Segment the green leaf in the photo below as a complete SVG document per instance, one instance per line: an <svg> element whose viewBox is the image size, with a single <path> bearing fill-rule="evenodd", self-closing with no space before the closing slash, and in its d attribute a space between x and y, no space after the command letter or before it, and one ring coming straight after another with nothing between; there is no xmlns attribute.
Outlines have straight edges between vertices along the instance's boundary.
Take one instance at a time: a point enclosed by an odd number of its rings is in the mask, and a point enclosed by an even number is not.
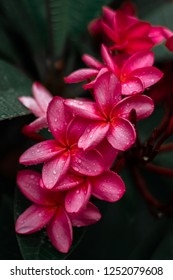
<svg viewBox="0 0 173 280"><path fill-rule="evenodd" d="M31 95L31 90L32 82L20 71L18 69L3 61L0 61L0 78L1 76L0 83L0 120L7 119L19 116L28 114L29 112L18 100L19 96Z"/></svg>
<svg viewBox="0 0 173 280"><path fill-rule="evenodd" d="M96 1L90 0L86 1L80 0L48 0L48 6L50 10L51 27L53 38L53 45L55 56L61 56L64 51L65 45L68 39L71 41L76 40L80 40L80 36L87 31L88 22L101 14L101 7L111 2L110 0L100 0Z"/></svg>
<svg viewBox="0 0 173 280"><path fill-rule="evenodd" d="M49 241L45 230L42 230L33 234L27 235L17 235L17 238L21 253L24 259L45 260L50 259L48 260L53 260L66 259L76 248L82 239L85 233L86 229L84 228L74 228L73 230L74 238L72 246L69 252L66 254L61 253L56 250L52 245L50 241ZM15 211L15 219L29 206L28 202L23 196L17 188L16 192L15 205L14 213Z"/></svg>

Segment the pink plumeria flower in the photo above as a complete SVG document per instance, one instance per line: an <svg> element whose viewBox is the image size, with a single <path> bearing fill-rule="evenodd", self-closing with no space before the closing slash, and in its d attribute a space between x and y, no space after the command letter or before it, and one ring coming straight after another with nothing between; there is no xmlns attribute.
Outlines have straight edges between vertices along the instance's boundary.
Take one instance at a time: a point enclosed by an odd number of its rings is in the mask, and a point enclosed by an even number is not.
<svg viewBox="0 0 173 280"><path fill-rule="evenodd" d="M49 104L53 97L47 89L38 82L34 82L32 86L32 91L33 97L24 96L19 98L19 101L34 114L37 118L37 119L30 124L25 126L22 131L27 135L31 135L43 128L47 128L47 117L46 119L47 109Z"/></svg>
<svg viewBox="0 0 173 280"><path fill-rule="evenodd" d="M94 90L94 95L97 102L81 102L77 100L71 99L65 100L65 103L72 112L84 118L90 119L91 123L87 126L83 134L79 139L78 146L84 150L95 147L98 144L106 137L108 141L115 149L119 150L124 151L130 148L134 143L136 138L136 134L135 130L133 126L128 119L130 113L132 109L135 109L138 120L148 117L152 113L154 108L154 104L151 98L147 97L148 96L136 95L122 99L124 100L119 101L120 91L117 90L118 86L118 81L114 75L109 75L109 73L105 73L105 74L98 78Z"/></svg>
<svg viewBox="0 0 173 280"><path fill-rule="evenodd" d="M154 53L147 51L142 51L134 54L127 59L127 56L123 55L118 55L114 57L109 53L106 47L102 44L101 52L104 64L100 63L94 58L88 55L83 55L83 61L91 68L87 69L81 69L74 72L65 78L65 82L70 83L74 83L83 81L89 78L94 78L91 82L84 85L85 89L89 88L93 88L98 78L102 75L107 72L112 73L120 80L122 88L122 95L131 95L143 92L147 88L151 86L157 82L162 78L163 74L160 70L153 66L154 60Z"/></svg>
<svg viewBox="0 0 173 280"><path fill-rule="evenodd" d="M23 170L18 173L17 180L18 185L21 191L33 204L21 214L18 218L16 222L15 229L18 234L30 234L38 231L42 229L42 228L46 228L46 231L51 242L56 249L63 253L67 253L71 247L73 236L72 226L80 227L83 226L87 226L95 223L100 220L101 216L99 211L96 206L89 202L87 203L85 208L79 213L68 213L64 206L64 202L65 192L56 192L44 189L40 187L41 175L35 171L29 170Z"/></svg>
<svg viewBox="0 0 173 280"><path fill-rule="evenodd" d="M104 170L104 166L103 159L100 153L95 149L85 152L77 146L78 140L85 129L86 125L85 120L75 119L65 111L64 104L64 100L60 97L55 97L49 104L47 116L49 129L55 139L51 140L47 140L40 143L36 144L23 153L19 160L21 164L30 165L44 163L42 171L43 182L46 188L50 189L54 187L57 183L67 172L70 168L76 172L85 175L95 176L99 174Z"/></svg>
<svg viewBox="0 0 173 280"><path fill-rule="evenodd" d="M105 170L102 174L93 177L81 175L73 173L68 173L64 179L60 183L56 185L54 189L58 191L63 191L68 190L65 199L65 208L67 212L72 213L76 213L82 211L86 206L91 196L92 195L101 200L111 202L115 202L121 199L124 194L125 190L125 186L123 181L120 176L116 173L109 170Z"/></svg>
<svg viewBox="0 0 173 280"><path fill-rule="evenodd" d="M122 9L118 9L115 11L107 7L103 7L103 15L102 19L95 20L89 25L89 29L91 33L96 34L103 32L110 40L113 44L110 49L121 51L130 54L136 53L137 51L144 50L149 50L157 44L161 43L165 39L162 31L164 27L160 26L153 26L149 23L145 21L140 20L135 16L133 7L129 8L129 7Z"/></svg>

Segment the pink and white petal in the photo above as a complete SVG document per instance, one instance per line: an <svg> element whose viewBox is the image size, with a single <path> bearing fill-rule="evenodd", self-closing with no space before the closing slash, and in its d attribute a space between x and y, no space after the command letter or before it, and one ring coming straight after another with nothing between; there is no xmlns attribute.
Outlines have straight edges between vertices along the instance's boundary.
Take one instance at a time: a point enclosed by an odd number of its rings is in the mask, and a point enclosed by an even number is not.
<svg viewBox="0 0 173 280"><path fill-rule="evenodd" d="M21 214L18 218L16 222L15 229L16 232L20 234L30 234L40 230L41 229L46 226L55 214L57 208L55 207L46 207L33 204Z"/></svg>
<svg viewBox="0 0 173 280"><path fill-rule="evenodd" d="M44 162L63 152L63 151L62 147L58 146L58 145L55 140L48 140L44 141L34 145L23 153L19 159L19 162L22 164L30 165L37 164Z"/></svg>
<svg viewBox="0 0 173 280"><path fill-rule="evenodd" d="M53 98L53 99L49 104L47 114L48 125L50 130L53 135L58 141L59 142L63 144L65 140L66 135L66 131L67 123L69 120L69 116L65 110L64 101L61 97L57 96Z"/></svg>
<svg viewBox="0 0 173 280"><path fill-rule="evenodd" d="M115 160L118 154L118 150L114 149L107 140L106 138L102 141L101 142L97 147L96 145L96 148L101 154L102 155L105 167L105 169L107 169L111 168L111 167Z"/></svg>
<svg viewBox="0 0 173 280"><path fill-rule="evenodd" d="M154 109L154 104L153 100L149 97L144 95L136 95L129 97L125 98L117 104L112 112L112 116L117 116L125 118L128 118L131 111L132 110L134 109L136 111L137 117L138 120L143 119L149 117L152 113Z"/></svg>
<svg viewBox="0 0 173 280"><path fill-rule="evenodd" d="M74 174L70 172L68 172L65 177L61 180L60 181L58 184L56 184L53 190L61 191L68 190L75 187L79 186L84 180L84 177L77 174Z"/></svg>
<svg viewBox="0 0 173 280"><path fill-rule="evenodd" d="M82 149L78 149L74 155L72 156L71 165L72 169L76 172L83 175L90 176L94 176L98 175L102 173L105 167L104 168L103 158L100 153L96 150L95 149L84 151Z"/></svg>
<svg viewBox="0 0 173 280"><path fill-rule="evenodd" d="M95 102L89 101L91 102L87 101L87 102L75 99L66 99L64 102L66 106L68 106L71 112L84 118L95 120L104 120L103 116L101 115L100 111Z"/></svg>
<svg viewBox="0 0 173 280"><path fill-rule="evenodd" d="M145 89L143 84L141 80L137 77L132 77L128 78L125 82L122 82L122 94L127 96L128 95L134 95L140 93L142 93Z"/></svg>
<svg viewBox="0 0 173 280"><path fill-rule="evenodd" d="M89 148L93 148L95 147L103 140L107 133L109 129L109 123L103 122L93 122L87 126L84 132L80 138L79 139L78 143L78 147L84 149L82 150L86 150Z"/></svg>
<svg viewBox="0 0 173 280"><path fill-rule="evenodd" d="M52 201L52 197L50 196L50 192L47 191L41 188L40 185L41 176L39 173L32 170L22 170L18 172L17 177L17 183L19 187L19 188L24 195L26 197L31 201L34 203L41 205L48 206L50 206L56 204Z"/></svg>
<svg viewBox="0 0 173 280"><path fill-rule="evenodd" d="M120 176L112 171L105 171L100 175L93 178L91 178L92 190L92 195L93 195L99 199L104 200L110 202L114 202L120 200L124 194L125 190L125 185L123 181Z"/></svg>
<svg viewBox="0 0 173 280"><path fill-rule="evenodd" d="M107 116L114 105L116 103L120 100L121 92L121 85L117 77L109 72L106 73L102 75L96 80L94 88L94 95L97 103L100 109L105 116Z"/></svg>
<svg viewBox="0 0 173 280"><path fill-rule="evenodd" d="M145 67L152 66L154 62L154 54L152 52L148 51L138 51L138 52L134 54L125 62L123 68L122 66L121 75L122 77L125 76L125 78L130 75L132 71L136 70L136 69Z"/></svg>
<svg viewBox="0 0 173 280"><path fill-rule="evenodd" d="M82 56L82 58L83 62L89 67L100 70L101 69L105 66L102 64L97 60L93 57L89 55L85 54Z"/></svg>
<svg viewBox="0 0 173 280"><path fill-rule="evenodd" d="M149 67L145 67L143 68L137 69L131 72L130 76L133 77L133 76L139 78L142 82L145 88L151 86L156 83L163 77L163 73L158 69L156 67L150 66Z"/></svg>
<svg viewBox="0 0 173 280"><path fill-rule="evenodd" d="M94 77L98 74L98 70L94 69L90 69L84 68L85 69L81 69L76 71L72 73L68 76L64 78L64 81L67 83L76 83L81 82L90 78Z"/></svg>
<svg viewBox="0 0 173 280"><path fill-rule="evenodd" d="M38 82L34 82L32 86L32 92L35 99L37 103L40 107L42 111L42 112L46 114L47 109L48 105L52 99L53 97L49 91L42 85Z"/></svg>
<svg viewBox="0 0 173 280"><path fill-rule="evenodd" d="M138 52L141 51L148 51L152 48L154 47L155 43L149 38L139 37L134 39L129 40L127 49L126 50L129 54L133 54Z"/></svg>
<svg viewBox="0 0 173 280"><path fill-rule="evenodd" d="M107 139L112 146L116 149L122 151L124 151L130 148L134 143L136 138L136 134L135 130L133 126L128 120L121 118L115 118L112 122L108 133L107 135Z"/></svg>
<svg viewBox="0 0 173 280"><path fill-rule="evenodd" d="M101 50L101 54L104 61L106 65L109 69L111 71L114 73L114 72L118 72L117 66L115 65L113 59L109 53L107 48L102 43Z"/></svg>
<svg viewBox="0 0 173 280"><path fill-rule="evenodd" d="M61 207L60 207L57 212L56 214L47 227L47 233L51 242L56 249L63 253L67 253L71 247L73 235L71 222L67 214L63 208Z"/></svg>
<svg viewBox="0 0 173 280"><path fill-rule="evenodd" d="M64 153L57 157L56 157L49 161L44 164L42 171L42 177L45 188L50 189L54 188L56 184L60 181L67 172L70 166L70 163L71 157L69 152L64 152Z"/></svg>
<svg viewBox="0 0 173 280"><path fill-rule="evenodd" d="M94 224L100 220L101 218L101 214L97 207L93 204L90 202L88 202L88 204L86 206L81 212L77 213L69 213L69 216L71 220L73 226L78 227L87 226L93 224Z"/></svg>
<svg viewBox="0 0 173 280"><path fill-rule="evenodd" d="M89 182L85 181L84 182L84 183L75 188L72 189L67 192L65 199L65 208L68 213L76 213L80 211L85 207L89 200L91 195L91 185Z"/></svg>
<svg viewBox="0 0 173 280"><path fill-rule="evenodd" d="M19 100L22 104L32 112L35 116L40 117L44 115L44 114L41 109L38 105L36 101L35 102L34 98L26 96L22 96L24 97L20 97Z"/></svg>
<svg viewBox="0 0 173 280"><path fill-rule="evenodd" d="M23 132L27 135L29 135L33 133L33 132L37 132L42 129L45 128L47 128L48 124L47 125L47 120L46 116L44 117L40 117L38 118L34 121L28 125L24 126Z"/></svg>

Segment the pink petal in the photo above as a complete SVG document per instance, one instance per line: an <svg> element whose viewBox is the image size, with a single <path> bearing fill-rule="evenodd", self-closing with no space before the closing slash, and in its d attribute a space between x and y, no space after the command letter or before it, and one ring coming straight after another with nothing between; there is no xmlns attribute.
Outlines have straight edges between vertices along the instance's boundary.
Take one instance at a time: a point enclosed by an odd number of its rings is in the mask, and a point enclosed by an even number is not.
<svg viewBox="0 0 173 280"><path fill-rule="evenodd" d="M126 80L126 81L122 83L122 94L125 95L134 95L138 93L142 93L144 90L145 89L142 82L141 81L138 77L131 77Z"/></svg>
<svg viewBox="0 0 173 280"><path fill-rule="evenodd" d="M47 117L49 129L50 129L53 135L58 141L59 142L63 144L66 138L66 131L67 123L69 120L69 116L66 111L64 105L64 100L60 97L57 96L53 98L53 99L50 103L48 109Z"/></svg>
<svg viewBox="0 0 173 280"><path fill-rule="evenodd" d="M99 152L94 149L86 151L84 151L81 149L79 149L72 157L71 166L73 170L80 174L82 174L88 176L95 176L103 172L104 168L103 158L102 157Z"/></svg>
<svg viewBox="0 0 173 280"><path fill-rule="evenodd" d="M78 147L81 148L85 150L89 148L93 148L101 142L106 135L109 129L109 123L103 122L93 122L87 126L82 136L79 138Z"/></svg>
<svg viewBox="0 0 173 280"><path fill-rule="evenodd" d="M41 229L48 224L48 223L52 218L54 215L56 211L56 207L46 207L40 206L33 204L19 216L16 222L15 229L17 233L22 234L30 234L40 230Z"/></svg>
<svg viewBox="0 0 173 280"><path fill-rule="evenodd" d="M122 151L124 151L130 148L134 143L136 138L136 134L135 130L133 126L130 122L125 119L119 118L115 118L114 121L112 121L110 128L110 129L107 135L107 139L112 146L116 149Z"/></svg>
<svg viewBox="0 0 173 280"><path fill-rule="evenodd" d="M104 74L105 73L109 72L109 69L106 67L105 67L101 69L98 74L96 78L90 82L86 84L83 85L83 87L85 90L93 88L98 78Z"/></svg>
<svg viewBox="0 0 173 280"><path fill-rule="evenodd" d="M64 78L64 81L67 83L76 83L86 80L95 76L98 74L98 70L93 69L89 69L85 68L87 69L81 69L76 71L72 73L68 76Z"/></svg>
<svg viewBox="0 0 173 280"><path fill-rule="evenodd" d="M149 32L151 28L151 26L148 22L144 22L140 21L138 22L130 28L129 28L127 37L128 39L132 39L140 36L140 37L148 35Z"/></svg>
<svg viewBox="0 0 173 280"><path fill-rule="evenodd" d="M44 141L34 145L23 153L18 161L22 164L30 165L37 164L44 162L50 159L59 154L63 151L62 147L58 146L55 140L48 140Z"/></svg>
<svg viewBox="0 0 173 280"><path fill-rule="evenodd" d="M152 66L154 62L154 54L152 52L148 51L141 51L134 54L125 62L123 68L122 66L121 74L121 78L126 78L130 75L132 71L136 70L136 69L145 67Z"/></svg>
<svg viewBox="0 0 173 280"><path fill-rule="evenodd" d="M72 119L72 120L67 128L67 137L69 145L72 145L77 143L80 137L83 133L90 122L89 120L76 116L76 117Z"/></svg>
<svg viewBox="0 0 173 280"><path fill-rule="evenodd" d="M37 103L40 107L42 111L46 113L48 105L53 97L47 89L42 85L38 82L34 82L36 83L33 83L32 88L32 92L35 99Z"/></svg>
<svg viewBox="0 0 173 280"><path fill-rule="evenodd" d="M84 182L84 183L75 188L68 191L65 200L65 208L67 212L72 213L76 213L82 210L86 205L91 195L91 186L88 182Z"/></svg>
<svg viewBox="0 0 173 280"><path fill-rule="evenodd" d="M143 50L148 51L152 48L153 48L154 44L154 42L149 38L139 37L134 39L129 40L127 49L126 50L129 54L133 54Z"/></svg>
<svg viewBox="0 0 173 280"><path fill-rule="evenodd" d="M164 32L166 29L164 27L160 26L152 26L148 35L152 40L155 44L159 44L164 40L165 40ZM170 31L167 28L168 32Z"/></svg>
<svg viewBox="0 0 173 280"><path fill-rule="evenodd" d="M133 96L125 98L117 104L112 112L112 116L117 116L125 118L128 118L130 113L132 109L135 109L137 116L138 121L140 119L146 118L151 115L154 109L154 105L153 101L150 97L143 95L136 95L134 96Z"/></svg>
<svg viewBox="0 0 173 280"><path fill-rule="evenodd" d="M73 99L66 99L64 102L66 106L70 109L71 112L75 114L88 119L97 120L104 120L103 116L101 115L99 110L95 102L87 101L87 102L79 100Z"/></svg>
<svg viewBox="0 0 173 280"><path fill-rule="evenodd" d="M98 176L94 178L91 178L92 190L92 194L98 198L99 199L107 201L112 202L118 201L123 195L125 191L125 186L123 181L119 175L111 171L105 171L105 172Z"/></svg>
<svg viewBox="0 0 173 280"><path fill-rule="evenodd" d="M45 117L40 117L38 118L34 121L28 125L24 126L23 132L27 135L29 136L32 135L33 132L37 132L42 129L47 127L48 126L47 121L46 115Z"/></svg>
<svg viewBox="0 0 173 280"><path fill-rule="evenodd" d="M82 59L85 64L89 67L94 68L99 70L103 68L101 67L104 67L103 64L102 64L97 60L91 56L86 54L82 56Z"/></svg>
<svg viewBox="0 0 173 280"><path fill-rule="evenodd" d="M107 140L106 137L96 148L101 154L102 155L105 167L105 169L107 169L111 168L111 167L115 160L118 154L118 150L114 149Z"/></svg>
<svg viewBox="0 0 173 280"><path fill-rule="evenodd" d="M47 232L50 239L50 240L57 250L58 250L63 253L67 253L69 250L72 243L72 227L71 222L67 214L64 209L60 207L57 212L55 217L52 219L47 228Z"/></svg>
<svg viewBox="0 0 173 280"><path fill-rule="evenodd" d="M45 163L42 170L42 177L45 188L50 189L52 189L58 183L67 172L69 168L70 164L70 153L68 152L64 152L64 153L57 157Z"/></svg>
<svg viewBox="0 0 173 280"><path fill-rule="evenodd" d="M97 103L98 104L100 109L105 116L109 115L110 112L115 103L119 101L121 96L121 85L119 81L115 75L107 72L99 77L95 83L94 91L94 95Z"/></svg>
<svg viewBox="0 0 173 280"><path fill-rule="evenodd" d="M171 36L171 37L167 39L166 44L165 44L167 48L171 51L173 51L173 36Z"/></svg>
<svg viewBox="0 0 173 280"><path fill-rule="evenodd" d="M61 191L64 190L68 190L72 188L76 187L82 183L84 181L84 177L82 176L77 175L79 174L75 174L68 172L65 177L66 178L63 178L60 182L56 184L53 190L58 190L56 191L61 190Z"/></svg>
<svg viewBox="0 0 173 280"><path fill-rule="evenodd" d="M113 42L116 42L118 39L116 32L106 24L103 22L101 22L101 25L104 32Z"/></svg>
<svg viewBox="0 0 173 280"><path fill-rule="evenodd" d="M102 8L103 16L103 20L107 22L110 26L112 26L115 15L115 11L110 8L106 6L103 6Z"/></svg>
<svg viewBox="0 0 173 280"><path fill-rule="evenodd" d="M85 209L84 209L78 213L74 213L70 214L69 215L73 226L78 227L87 226L93 224L97 222L101 219L101 215L97 207L91 203L89 201L88 203Z"/></svg>
<svg viewBox="0 0 173 280"><path fill-rule="evenodd" d="M163 77L163 73L158 69L156 67L148 66L150 67L146 67L134 70L135 71L132 71L130 75L139 78L141 80L145 88L146 88L156 83Z"/></svg>
<svg viewBox="0 0 173 280"><path fill-rule="evenodd" d="M102 44L101 49L101 54L105 63L110 70L111 71L114 73L119 72L115 64L114 63L113 59L109 53L106 47Z"/></svg>
<svg viewBox="0 0 173 280"><path fill-rule="evenodd" d="M26 96L22 96L24 97L20 97L19 100L22 104L32 112L35 116L40 117L44 115L44 114L41 109L38 105L36 101L35 102L34 98Z"/></svg>
<svg viewBox="0 0 173 280"><path fill-rule="evenodd" d="M24 195L26 197L33 202L37 204L46 206L50 206L55 204L49 192L41 188L40 185L41 175L37 172L30 170L21 170L23 171L19 171L17 177L17 183L21 191Z"/></svg>

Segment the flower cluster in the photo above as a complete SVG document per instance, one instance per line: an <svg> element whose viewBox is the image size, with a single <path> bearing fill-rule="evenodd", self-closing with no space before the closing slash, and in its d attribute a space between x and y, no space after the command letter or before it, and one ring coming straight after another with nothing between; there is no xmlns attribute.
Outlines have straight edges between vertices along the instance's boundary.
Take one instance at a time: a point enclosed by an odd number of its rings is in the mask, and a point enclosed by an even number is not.
<svg viewBox="0 0 173 280"><path fill-rule="evenodd" d="M28 136L38 135L41 128L48 128L50 137L32 146L21 155L19 162L27 166L41 164L41 174L31 170L24 170L19 172L17 178L18 185L23 194L34 203L23 213L19 216L16 222L16 232L22 234L29 234L37 231L44 227L53 245L61 252L67 252L72 244L72 226L87 226L100 220L101 215L97 207L89 201L93 197L110 202L115 202L122 198L125 191L125 185L120 176L115 172L111 168L118 154L131 148L136 140L136 130L131 118L131 113L135 112L136 121L149 117L154 109L153 100L145 94L145 89L157 83L164 74L154 66L154 55L150 50L154 45L160 43L169 31L165 28L152 26L148 23L141 21L135 16L133 6L129 5L114 11L107 7L103 8L103 17L92 22L88 27L93 34L100 33L104 34L106 38L101 46L102 63L89 55L84 55L83 60L89 68L77 70L64 79L66 83L86 82L83 88L92 90L92 95L90 99L83 98L67 99L57 96L53 97L40 83L33 83L33 97L21 97L19 101L38 117L35 121L25 127L24 131Z"/></svg>

